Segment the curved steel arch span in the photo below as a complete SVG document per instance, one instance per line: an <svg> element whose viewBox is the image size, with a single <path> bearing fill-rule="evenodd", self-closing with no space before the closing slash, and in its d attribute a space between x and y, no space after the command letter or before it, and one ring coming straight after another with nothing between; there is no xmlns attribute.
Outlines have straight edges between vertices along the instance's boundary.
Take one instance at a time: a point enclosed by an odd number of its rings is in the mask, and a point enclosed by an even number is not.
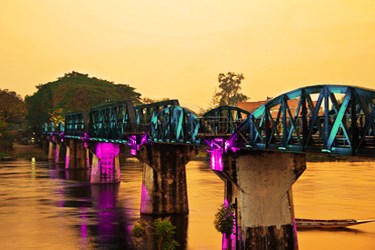
<svg viewBox="0 0 375 250"><path fill-rule="evenodd" d="M235 132L235 131L240 124L250 116L250 112L235 106L220 106L216 108L211 110L210 110L204 114L201 120L201 124L200 133L206 136L228 136Z"/></svg>
<svg viewBox="0 0 375 250"><path fill-rule="evenodd" d="M189 110L179 106L172 106L164 109L156 116L151 119L151 121L148 133L148 138L151 142L183 144L199 144L200 142L197 136L200 124L195 113Z"/></svg>
<svg viewBox="0 0 375 250"><path fill-rule="evenodd" d="M281 95L269 101L254 111L248 118L233 134L231 140L240 148L272 149L299 152L325 152L346 155L374 155L375 149L375 91L352 86L336 85L318 85L297 89Z"/></svg>

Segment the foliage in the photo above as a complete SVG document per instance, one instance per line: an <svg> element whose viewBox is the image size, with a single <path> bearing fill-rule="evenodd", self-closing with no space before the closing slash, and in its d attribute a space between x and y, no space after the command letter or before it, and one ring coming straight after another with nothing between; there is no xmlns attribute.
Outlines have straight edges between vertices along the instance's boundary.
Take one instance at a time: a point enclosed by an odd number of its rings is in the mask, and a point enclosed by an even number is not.
<svg viewBox="0 0 375 250"><path fill-rule="evenodd" d="M232 210L232 207L227 205L222 205L218 210L218 211L215 215L214 225L216 230L223 234L224 234L228 237L233 233L233 229L235 220L235 216Z"/></svg>
<svg viewBox="0 0 375 250"><path fill-rule="evenodd" d="M132 235L136 238L142 238L146 237L146 231L147 223L143 220L138 220L134 225L132 229Z"/></svg>
<svg viewBox="0 0 375 250"><path fill-rule="evenodd" d="M135 92L135 88L125 84L115 84L109 81L100 79L73 71L62 76L55 81L37 85L37 92L30 96L26 96L25 100L27 108L27 118L31 126L35 131L39 130L44 122L52 121L56 124L64 119L64 114L69 112L82 111L87 112L92 107L110 101L114 101L131 100L136 104L140 103L140 98L141 94Z"/></svg>
<svg viewBox="0 0 375 250"><path fill-rule="evenodd" d="M49 112L50 121L54 123L54 124L56 127L61 120L62 122L64 118L63 109L63 108L57 108L51 112Z"/></svg>
<svg viewBox="0 0 375 250"><path fill-rule="evenodd" d="M157 99L152 99L147 97L143 97L145 98L141 98L143 99L141 100L143 104L149 104L163 101L167 101L171 99L167 98L163 98L159 100Z"/></svg>
<svg viewBox="0 0 375 250"><path fill-rule="evenodd" d="M1 113L0 114L0 134L3 130L4 131L8 128L9 124L5 121L5 119Z"/></svg>
<svg viewBox="0 0 375 250"><path fill-rule="evenodd" d="M143 239L147 239L147 228L151 228L154 235L157 245L157 249L162 250L170 250L174 249L179 246L178 242L174 240L175 230L175 226L171 222L169 217L163 219L159 218L155 219L151 225L144 221L145 220L140 220L135 223L132 229L132 234L134 238L138 239L142 238Z"/></svg>
<svg viewBox="0 0 375 250"><path fill-rule="evenodd" d="M10 153L13 147L13 142L16 129L18 129L23 123L25 115L25 105L21 97L16 92L5 89L6 90L0 90L0 152Z"/></svg>
<svg viewBox="0 0 375 250"><path fill-rule="evenodd" d="M6 90L0 90L0 131L2 131L6 129L10 124L21 124L23 121L25 116L26 110L24 102L21 97L16 92L5 89Z"/></svg>
<svg viewBox="0 0 375 250"><path fill-rule="evenodd" d="M243 74L238 74L231 72L226 73L228 74L220 73L218 76L219 90L216 90L213 97L212 102L214 106L222 106L226 105L235 106L240 102L245 101L249 98L240 92L241 90L241 83L244 78Z"/></svg>
<svg viewBox="0 0 375 250"><path fill-rule="evenodd" d="M175 226L172 225L169 218L165 218L165 219L158 218L153 222L153 226L155 229L155 234L158 244L157 244L159 249L168 250L173 249L177 246L179 245L174 239L173 237L175 233Z"/></svg>
<svg viewBox="0 0 375 250"><path fill-rule="evenodd" d="M13 149L13 136L7 131L2 131L4 132L0 132L0 152L5 153L10 153Z"/></svg>

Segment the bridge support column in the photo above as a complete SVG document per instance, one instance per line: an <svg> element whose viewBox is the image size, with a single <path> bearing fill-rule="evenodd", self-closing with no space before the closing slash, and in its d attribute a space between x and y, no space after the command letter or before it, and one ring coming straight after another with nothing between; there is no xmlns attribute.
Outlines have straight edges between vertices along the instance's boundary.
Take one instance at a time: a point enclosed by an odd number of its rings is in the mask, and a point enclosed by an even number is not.
<svg viewBox="0 0 375 250"><path fill-rule="evenodd" d="M95 149L95 154L93 155L92 162L91 177L90 182L94 184L107 183L120 183L120 162L119 158L120 150L120 145L106 142L101 142L96 144Z"/></svg>
<svg viewBox="0 0 375 250"><path fill-rule="evenodd" d="M189 214L186 180L186 174L185 167L194 151L194 146L160 144L152 144L154 145L144 147L140 153L140 160L145 163L143 168L142 191L141 206L140 210L141 214L152 214L156 215L173 214Z"/></svg>
<svg viewBox="0 0 375 250"><path fill-rule="evenodd" d="M84 147L84 143L80 140L66 139L66 148L65 167L66 169L73 168L87 168L89 167L88 160L88 150Z"/></svg>
<svg viewBox="0 0 375 250"><path fill-rule="evenodd" d="M245 154L241 154L236 158L236 163L238 182L237 194L238 200L238 213L239 229L241 233L241 247L244 249L298 249L297 235L295 226L294 209L292 195L292 185L304 171L306 167L305 154L299 154L261 151L252 151Z"/></svg>
<svg viewBox="0 0 375 250"><path fill-rule="evenodd" d="M63 163L65 161L64 156L66 155L65 152L65 147L64 145L60 143L56 143L56 145L54 155L54 162L58 164L59 163Z"/></svg>
<svg viewBox="0 0 375 250"><path fill-rule="evenodd" d="M49 141L48 144L48 160L55 160L55 156L56 144L54 141ZM51 138L54 139L54 137Z"/></svg>

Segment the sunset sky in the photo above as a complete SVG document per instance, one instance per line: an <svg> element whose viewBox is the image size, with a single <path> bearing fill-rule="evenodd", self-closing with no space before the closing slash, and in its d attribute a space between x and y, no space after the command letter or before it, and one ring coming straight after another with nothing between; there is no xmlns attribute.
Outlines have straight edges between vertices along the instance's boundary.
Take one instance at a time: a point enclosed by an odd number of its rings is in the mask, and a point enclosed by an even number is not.
<svg viewBox="0 0 375 250"><path fill-rule="evenodd" d="M245 78L242 84L242 92L255 101L275 96L300 87L322 83L355 85L375 89L375 1L371 0L280 0L276 1L242 0L164 0L160 1L142 0L0 0L0 88L15 91L24 96L33 94L36 90L35 86L55 80L66 73L75 71L118 83L129 84L145 97L156 99L167 97L180 100L180 105L196 110L207 107L218 84L217 79L218 74L230 71L244 74Z"/></svg>

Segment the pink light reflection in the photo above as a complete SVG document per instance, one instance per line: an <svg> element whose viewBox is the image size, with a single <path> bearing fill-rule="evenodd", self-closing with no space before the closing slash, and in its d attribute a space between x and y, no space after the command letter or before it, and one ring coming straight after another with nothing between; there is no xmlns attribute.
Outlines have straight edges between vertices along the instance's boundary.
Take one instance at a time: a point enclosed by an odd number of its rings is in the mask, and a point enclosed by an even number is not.
<svg viewBox="0 0 375 250"><path fill-rule="evenodd" d="M130 154L134 156L135 156L138 149L139 148L137 144L137 137L136 135L132 135L128 137L130 141L128 144L130 147Z"/></svg>
<svg viewBox="0 0 375 250"><path fill-rule="evenodd" d="M70 155L69 157L70 152L68 150L70 149L67 148L66 156L65 157L65 167L67 170L70 166L69 167L70 161Z"/></svg>
<svg viewBox="0 0 375 250"><path fill-rule="evenodd" d="M209 152L211 152L210 157L210 166L212 170L221 171L223 171L223 160L222 158L223 150L220 148L216 149L213 149Z"/></svg>
<svg viewBox="0 0 375 250"><path fill-rule="evenodd" d="M88 231L87 218L87 213L85 208L84 207L80 207L81 213L80 217L82 221L82 223L80 225L80 235L82 239L86 239L88 235Z"/></svg>
<svg viewBox="0 0 375 250"><path fill-rule="evenodd" d="M142 183L141 198L141 212L144 211L146 211L149 203L150 203L150 197L146 187L144 183Z"/></svg>

